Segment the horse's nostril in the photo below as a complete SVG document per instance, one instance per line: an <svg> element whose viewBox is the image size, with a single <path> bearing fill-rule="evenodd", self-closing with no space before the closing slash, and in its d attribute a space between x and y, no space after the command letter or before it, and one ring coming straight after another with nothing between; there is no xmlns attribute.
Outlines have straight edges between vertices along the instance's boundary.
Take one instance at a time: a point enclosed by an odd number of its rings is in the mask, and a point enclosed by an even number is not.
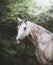
<svg viewBox="0 0 53 65"><path fill-rule="evenodd" d="M21 40L19 39L18 39L19 41Z"/></svg>
<svg viewBox="0 0 53 65"><path fill-rule="evenodd" d="M20 38L18 37L16 37L16 41L20 41Z"/></svg>
<svg viewBox="0 0 53 65"><path fill-rule="evenodd" d="M21 40L16 38L16 41L20 41Z"/></svg>

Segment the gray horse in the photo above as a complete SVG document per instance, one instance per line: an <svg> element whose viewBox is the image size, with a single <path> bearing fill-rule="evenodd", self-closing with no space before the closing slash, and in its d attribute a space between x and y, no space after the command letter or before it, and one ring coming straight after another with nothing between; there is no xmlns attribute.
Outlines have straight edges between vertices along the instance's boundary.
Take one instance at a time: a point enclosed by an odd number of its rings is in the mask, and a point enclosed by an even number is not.
<svg viewBox="0 0 53 65"><path fill-rule="evenodd" d="M36 52L36 56L39 62L43 65L53 65L53 33L50 32L44 28L40 26L29 21L23 20L19 18L18 19L19 22L18 27L18 33L16 38L17 44L18 44L27 37L30 41L31 40L34 45L36 49L35 54Z"/></svg>

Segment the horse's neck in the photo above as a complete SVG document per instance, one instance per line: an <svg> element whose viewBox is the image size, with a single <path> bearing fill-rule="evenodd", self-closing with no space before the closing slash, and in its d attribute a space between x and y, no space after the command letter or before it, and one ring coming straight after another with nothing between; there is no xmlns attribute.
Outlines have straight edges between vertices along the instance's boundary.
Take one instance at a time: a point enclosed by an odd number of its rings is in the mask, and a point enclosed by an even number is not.
<svg viewBox="0 0 53 65"><path fill-rule="evenodd" d="M37 44L39 37L40 37L45 34L48 34L46 35L50 34L50 32L44 28L36 24L31 23L31 28L30 26L31 32L30 30L31 38L30 36L31 41L35 44L35 41Z"/></svg>
<svg viewBox="0 0 53 65"><path fill-rule="evenodd" d="M29 22L29 24L30 34L29 38L35 45L35 41L37 44L37 38L41 33L33 23Z"/></svg>

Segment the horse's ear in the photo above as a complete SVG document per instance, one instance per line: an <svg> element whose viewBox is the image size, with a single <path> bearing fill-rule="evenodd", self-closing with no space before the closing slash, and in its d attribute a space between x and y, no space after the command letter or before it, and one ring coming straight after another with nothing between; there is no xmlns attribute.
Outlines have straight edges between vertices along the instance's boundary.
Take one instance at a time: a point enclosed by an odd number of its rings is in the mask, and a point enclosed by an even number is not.
<svg viewBox="0 0 53 65"><path fill-rule="evenodd" d="M18 18L18 21L22 21L22 19Z"/></svg>
<svg viewBox="0 0 53 65"><path fill-rule="evenodd" d="M24 20L25 24L28 20L26 19Z"/></svg>
<svg viewBox="0 0 53 65"><path fill-rule="evenodd" d="M24 16L24 22L26 23L28 20L26 16Z"/></svg>
<svg viewBox="0 0 53 65"><path fill-rule="evenodd" d="M18 19L18 24L19 26L22 22L22 19L18 18L17 21Z"/></svg>

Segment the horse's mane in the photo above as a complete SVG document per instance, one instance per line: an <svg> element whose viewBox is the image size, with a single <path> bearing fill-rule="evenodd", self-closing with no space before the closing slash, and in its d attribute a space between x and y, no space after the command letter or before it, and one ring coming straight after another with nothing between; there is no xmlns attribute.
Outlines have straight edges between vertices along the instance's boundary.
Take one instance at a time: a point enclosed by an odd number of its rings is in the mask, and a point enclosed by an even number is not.
<svg viewBox="0 0 53 65"><path fill-rule="evenodd" d="M52 33L43 27L39 25L35 24L35 27L36 25L38 29L41 30L43 31L41 32L45 32L49 34Z"/></svg>
<svg viewBox="0 0 53 65"><path fill-rule="evenodd" d="M43 27L39 25L29 21L31 24L35 26L35 29L36 27L39 31L44 32L50 34L52 33Z"/></svg>

